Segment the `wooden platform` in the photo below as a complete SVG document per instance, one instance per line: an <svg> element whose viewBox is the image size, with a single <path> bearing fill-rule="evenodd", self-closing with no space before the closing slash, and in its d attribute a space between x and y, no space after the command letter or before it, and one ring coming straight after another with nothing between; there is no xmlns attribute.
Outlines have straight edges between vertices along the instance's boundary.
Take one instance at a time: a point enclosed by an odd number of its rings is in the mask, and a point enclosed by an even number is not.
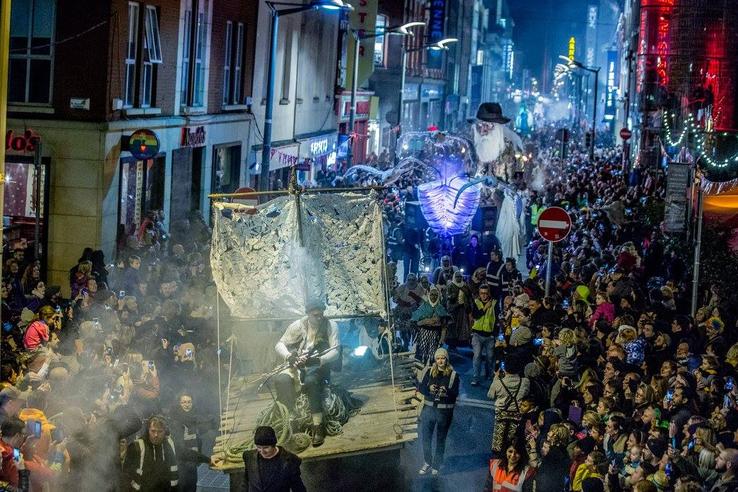
<svg viewBox="0 0 738 492"><path fill-rule="evenodd" d="M333 373L333 382L348 390L356 398L363 401L359 413L351 418L343 427L343 433L337 436L327 436L324 444L317 448L309 447L298 455L305 461L328 459L388 450L399 447L417 439L417 423L419 412L419 401L410 399L414 393L415 363L411 354L396 354L394 362L395 378L394 396L388 359L378 362L376 367L358 370L344 366L343 372ZM244 383L233 381L229 405L223 409L224 413L221 417L221 434L217 437L213 452L214 456L223 456L223 451L252 437L258 414L270 405L272 400L268 390L256 394L252 388L246 392ZM227 463L216 469L226 472L239 472L243 470L243 463Z"/></svg>

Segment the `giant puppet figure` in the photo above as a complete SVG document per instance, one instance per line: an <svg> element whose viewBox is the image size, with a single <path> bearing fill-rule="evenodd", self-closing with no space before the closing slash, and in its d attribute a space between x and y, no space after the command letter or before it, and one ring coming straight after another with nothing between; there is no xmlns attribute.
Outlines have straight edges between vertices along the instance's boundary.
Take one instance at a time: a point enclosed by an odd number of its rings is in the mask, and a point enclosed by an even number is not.
<svg viewBox="0 0 738 492"><path fill-rule="evenodd" d="M505 125L511 120L503 115L500 103L485 102L480 105L472 128L474 145L478 159L476 177L493 176L507 183L511 183L516 172L523 171L522 163L518 162L515 156L516 152L521 152L523 147L520 137Z"/></svg>
<svg viewBox="0 0 738 492"><path fill-rule="evenodd" d="M525 187L513 183L516 173L525 173L523 162L516 159L516 153L522 153L523 146L520 137L505 125L511 120L503 115L500 104L485 102L479 106L472 130L475 149L478 159L476 178L471 183L478 182L491 183L496 179L503 183L498 188L501 192L502 200L496 200L498 208L498 219L495 234L500 243L503 257L517 258L521 254L525 237L525 213L528 197Z"/></svg>

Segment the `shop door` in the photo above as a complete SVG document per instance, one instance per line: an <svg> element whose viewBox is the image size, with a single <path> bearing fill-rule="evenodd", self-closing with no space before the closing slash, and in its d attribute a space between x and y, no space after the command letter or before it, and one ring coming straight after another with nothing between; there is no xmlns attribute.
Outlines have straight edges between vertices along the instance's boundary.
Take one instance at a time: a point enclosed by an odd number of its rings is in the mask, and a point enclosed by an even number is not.
<svg viewBox="0 0 738 492"><path fill-rule="evenodd" d="M188 218L192 204L192 192L193 184L192 180L193 162L193 149L189 147L173 149L172 158L172 177L170 215L170 224Z"/></svg>
<svg viewBox="0 0 738 492"><path fill-rule="evenodd" d="M50 160L46 158L42 158L37 174L32 157L22 156L7 156L8 160L5 164L6 179L4 185L4 205L3 216L4 228L3 232L6 237L11 248L20 245L26 245L26 258L32 258L37 250L41 265L43 278L46 270L48 227L49 168Z"/></svg>
<svg viewBox="0 0 738 492"><path fill-rule="evenodd" d="M132 158L121 159L120 168L119 207L119 225L118 236L119 244L123 246L126 239L135 236L140 239L139 229L147 213L161 210L163 206L165 159L162 155L151 159L139 160Z"/></svg>
<svg viewBox="0 0 738 492"><path fill-rule="evenodd" d="M189 211L201 211L201 200L203 191L203 161L204 151L203 147L197 147L192 149L192 167L190 204Z"/></svg>

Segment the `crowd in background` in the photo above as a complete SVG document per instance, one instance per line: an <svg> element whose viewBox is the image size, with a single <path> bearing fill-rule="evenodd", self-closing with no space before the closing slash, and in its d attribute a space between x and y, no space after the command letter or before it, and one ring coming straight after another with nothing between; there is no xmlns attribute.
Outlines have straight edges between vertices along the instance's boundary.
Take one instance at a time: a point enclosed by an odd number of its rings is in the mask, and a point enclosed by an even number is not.
<svg viewBox="0 0 738 492"><path fill-rule="evenodd" d="M622 175L619 152L602 150L593 162L577 151L564 160L548 155L549 165L560 170L542 190L529 192L527 243L524 258L503 258L489 234L471 234L455 243L406 226L407 202L414 200L419 177L411 175L381 193L391 260L417 265L422 256L434 259L400 281L393 293L395 326L406 349L414 345L418 362L431 365L440 345L454 351L472 345L471 385L488 387L493 404L494 424L487 491L727 491L738 490L738 350L735 333L737 313L717 284L701 299L696 316L689 316L689 282L684 256L662 232L664 185L657 173ZM108 264L101 251L86 249L69 272L69 289L44 284L40 264L24 241L4 245L2 297L2 387L0 391L0 480L7 489L54 490L196 490L197 464L207 462L218 413L215 380L217 365L213 306L216 296L207 261L210 230L194 216L164 232L160 215L153 212L121 246L116 262ZM553 205L566 208L575 223L571 235L554 248L551 292L545 296L546 246L533 227L542 210Z"/></svg>
<svg viewBox="0 0 738 492"><path fill-rule="evenodd" d="M432 364L435 347L446 345L452 351L471 344L473 352L472 386L489 386L488 397L493 400L494 423L489 476L484 490L587 491L700 491L723 492L738 490L738 345L736 338L736 311L717 284L700 300L696 316L689 316L691 279L686 277L685 251L679 251L662 232L664 189L659 173L621 173L621 153L599 150L594 163L576 150L567 160L552 159L562 172L537 193L531 192L529 205L530 239L523 259L503 258L493 245L481 246L481 260L474 253L462 256L464 264L455 266L453 255L442 256L439 267L416 276L413 272L394 292L396 327L405 346L416 345L416 356L421 364ZM547 244L532 227L541 211L550 205L566 208L575 223L570 236L554 247L549 295L545 295ZM477 246L476 236L466 247Z"/></svg>
<svg viewBox="0 0 738 492"><path fill-rule="evenodd" d="M209 269L209 229L198 217L172 225L171 237L163 233L159 214L152 212L126 241L115 262L107 264L103 252L86 248L69 272L68 297L63 296L61 286L48 286L41 278L41 266L23 241L5 244L2 291L2 387L0 393L0 411L2 467L0 474L3 490L196 490L198 463L207 463L217 424L217 384L205 384L216 380L217 365L213 307L216 296Z"/></svg>

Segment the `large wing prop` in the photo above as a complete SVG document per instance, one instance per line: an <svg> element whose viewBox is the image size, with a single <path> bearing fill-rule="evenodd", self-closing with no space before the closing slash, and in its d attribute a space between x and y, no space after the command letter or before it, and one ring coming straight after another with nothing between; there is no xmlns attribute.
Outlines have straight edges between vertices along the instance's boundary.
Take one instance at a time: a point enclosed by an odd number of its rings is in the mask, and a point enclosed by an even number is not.
<svg viewBox="0 0 738 492"><path fill-rule="evenodd" d="M481 184L487 187L493 188L497 186L498 182L497 178L490 176L483 176L485 177L476 178L472 179L459 188L453 203L453 208L455 209L460 198L467 188Z"/></svg>

